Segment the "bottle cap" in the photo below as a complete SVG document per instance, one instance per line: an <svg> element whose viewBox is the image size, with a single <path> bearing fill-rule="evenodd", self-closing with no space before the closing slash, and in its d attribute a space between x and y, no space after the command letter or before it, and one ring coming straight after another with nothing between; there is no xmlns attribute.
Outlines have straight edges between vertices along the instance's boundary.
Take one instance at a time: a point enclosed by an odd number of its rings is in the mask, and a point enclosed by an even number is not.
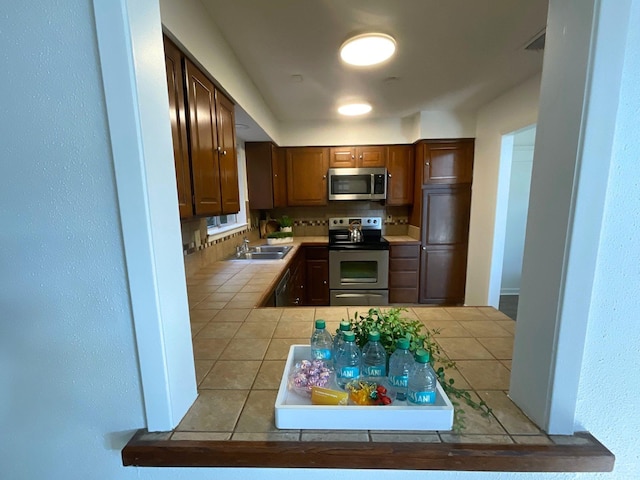
<svg viewBox="0 0 640 480"><path fill-rule="evenodd" d="M355 341L355 334L354 332L349 330L344 333L344 340L347 342L351 342Z"/></svg>
<svg viewBox="0 0 640 480"><path fill-rule="evenodd" d="M341 321L340 324L339 329L344 332L350 330L350 323L346 321Z"/></svg>
<svg viewBox="0 0 640 480"><path fill-rule="evenodd" d="M415 353L415 358L416 362L424 364L429 362L430 358L430 356L429 352L423 349L417 349Z"/></svg>
<svg viewBox="0 0 640 480"><path fill-rule="evenodd" d="M406 338L399 338L396 343L396 347L399 349L405 350L409 349L410 343L408 339Z"/></svg>
<svg viewBox="0 0 640 480"><path fill-rule="evenodd" d="M379 341L380 339L380 335L379 331L373 330L369 332L368 337L369 341Z"/></svg>
<svg viewBox="0 0 640 480"><path fill-rule="evenodd" d="M315 328L318 329L324 329L326 325L325 322L325 320L319 319L315 321Z"/></svg>

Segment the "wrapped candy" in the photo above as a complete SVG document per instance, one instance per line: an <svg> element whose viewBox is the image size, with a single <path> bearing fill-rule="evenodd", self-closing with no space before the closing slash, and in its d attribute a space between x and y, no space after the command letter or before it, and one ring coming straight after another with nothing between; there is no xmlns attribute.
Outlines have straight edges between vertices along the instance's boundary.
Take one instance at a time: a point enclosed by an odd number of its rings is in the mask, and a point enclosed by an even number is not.
<svg viewBox="0 0 640 480"><path fill-rule="evenodd" d="M330 367L322 360L317 359L315 360L303 360L297 363L289 376L288 383L288 388L302 395L311 396L311 391L313 386L321 387L325 387L329 382L333 373Z"/></svg>

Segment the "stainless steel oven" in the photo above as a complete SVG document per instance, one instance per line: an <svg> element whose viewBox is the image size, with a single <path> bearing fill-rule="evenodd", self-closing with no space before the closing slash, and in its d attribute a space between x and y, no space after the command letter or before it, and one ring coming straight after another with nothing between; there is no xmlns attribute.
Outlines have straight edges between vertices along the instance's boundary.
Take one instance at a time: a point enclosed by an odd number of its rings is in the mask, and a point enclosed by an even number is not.
<svg viewBox="0 0 640 480"><path fill-rule="evenodd" d="M330 305L388 305L389 244L381 235L381 217L343 217L329 219L329 267ZM360 235L353 235L355 229L361 231Z"/></svg>

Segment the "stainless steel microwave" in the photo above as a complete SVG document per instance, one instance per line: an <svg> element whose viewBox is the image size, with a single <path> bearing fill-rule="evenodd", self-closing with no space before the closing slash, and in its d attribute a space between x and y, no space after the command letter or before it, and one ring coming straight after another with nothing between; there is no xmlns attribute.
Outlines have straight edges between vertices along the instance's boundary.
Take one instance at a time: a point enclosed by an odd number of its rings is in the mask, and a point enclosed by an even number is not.
<svg viewBox="0 0 640 480"><path fill-rule="evenodd" d="M329 200L382 200L386 199L387 180L387 173L386 168L331 168L328 172L328 186L329 190L328 195Z"/></svg>

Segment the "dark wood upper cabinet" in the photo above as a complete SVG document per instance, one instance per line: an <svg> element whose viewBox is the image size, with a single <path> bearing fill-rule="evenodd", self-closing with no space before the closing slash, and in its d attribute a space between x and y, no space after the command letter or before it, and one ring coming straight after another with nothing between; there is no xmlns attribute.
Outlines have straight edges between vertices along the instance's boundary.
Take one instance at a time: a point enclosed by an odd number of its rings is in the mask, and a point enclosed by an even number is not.
<svg viewBox="0 0 640 480"><path fill-rule="evenodd" d="M251 209L269 209L287 206L286 191L286 164L284 150L269 142L246 142L245 147L247 166L247 173L249 204Z"/></svg>
<svg viewBox="0 0 640 480"><path fill-rule="evenodd" d="M378 167L385 167L387 156L387 146L381 145L376 146L362 146L354 147L350 146L340 147L330 147L330 158L329 165L331 168Z"/></svg>
<svg viewBox="0 0 640 480"><path fill-rule="evenodd" d="M468 233L471 197L471 190L467 185L442 188L428 188L423 190L423 202L422 243L428 245L449 245L466 243L468 239Z"/></svg>
<svg viewBox="0 0 640 480"><path fill-rule="evenodd" d="M235 140L234 104L216 88L210 78L185 56L168 38L164 37L166 68L178 193L178 198L181 218L187 218L191 216L210 216L236 213L240 210L237 159Z"/></svg>
<svg viewBox="0 0 640 480"><path fill-rule="evenodd" d="M411 205L414 200L413 196L414 188L414 148L410 145L397 145L388 147L388 153L386 165L388 177L387 182L387 197L386 204L390 206Z"/></svg>
<svg viewBox="0 0 640 480"><path fill-rule="evenodd" d="M329 148L315 147L294 147L286 149L287 202L289 206L315 206L327 204L327 176L329 165Z"/></svg>
<svg viewBox="0 0 640 480"><path fill-rule="evenodd" d="M185 69L187 78L189 109L189 127L191 151L191 161L193 181L194 211L195 215L220 215L222 211L218 149L217 122L215 107L215 88L212 82L189 60L185 58Z"/></svg>
<svg viewBox="0 0 640 480"><path fill-rule="evenodd" d="M181 218L190 218L193 214L193 208L191 184L191 172L189 160L187 129L186 123L185 92L181 52L172 42L165 37L164 44L166 71L168 90L174 159L176 175L179 212Z"/></svg>
<svg viewBox="0 0 640 480"><path fill-rule="evenodd" d="M444 141L427 141L419 143L419 158L422 162L422 184L470 184L472 180L473 159L474 151L474 143L472 139L460 139L462 140Z"/></svg>
<svg viewBox="0 0 640 480"><path fill-rule="evenodd" d="M240 208L239 197L239 187L237 161L237 155L235 143L235 121L234 104L218 90L216 90L217 133L218 137L218 151L220 178L221 206L221 214L231 214L239 212Z"/></svg>

